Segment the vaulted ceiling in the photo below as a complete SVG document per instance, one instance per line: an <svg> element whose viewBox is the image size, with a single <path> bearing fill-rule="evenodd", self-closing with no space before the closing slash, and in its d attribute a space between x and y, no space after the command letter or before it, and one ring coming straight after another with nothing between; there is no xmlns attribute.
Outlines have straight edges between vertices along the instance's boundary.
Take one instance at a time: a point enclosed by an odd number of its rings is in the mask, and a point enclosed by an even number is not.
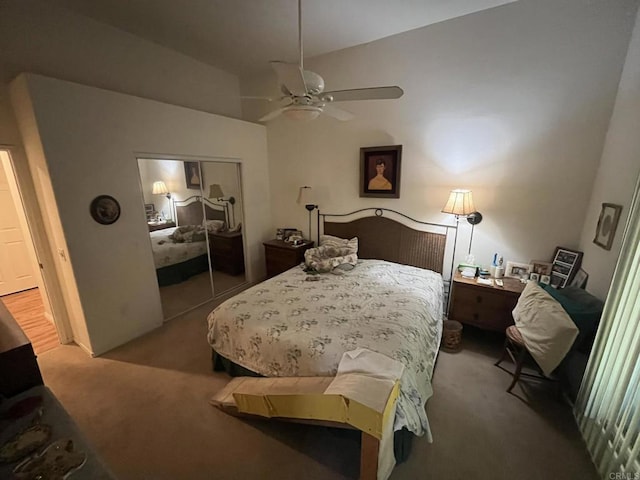
<svg viewBox="0 0 640 480"><path fill-rule="evenodd" d="M177 51L211 65L237 75L247 75L267 68L269 60L298 61L297 0L66 0L50 0L58 4L99 21ZM406 31L515 1L509 0L303 0L302 4L305 57L311 57L369 42Z"/></svg>

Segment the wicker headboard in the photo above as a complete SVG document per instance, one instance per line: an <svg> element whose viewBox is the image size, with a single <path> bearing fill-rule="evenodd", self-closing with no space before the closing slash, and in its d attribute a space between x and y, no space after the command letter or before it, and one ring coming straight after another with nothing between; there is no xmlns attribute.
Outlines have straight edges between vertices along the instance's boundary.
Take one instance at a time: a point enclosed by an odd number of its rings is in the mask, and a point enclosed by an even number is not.
<svg viewBox="0 0 640 480"><path fill-rule="evenodd" d="M203 215L202 204L204 204L206 215L206 219L211 220L223 220L229 226L225 205L217 204L205 198L194 196L182 201L176 201L176 217L178 226L189 225L201 225L203 222Z"/></svg>
<svg viewBox="0 0 640 480"><path fill-rule="evenodd" d="M366 259L377 259L424 268L438 272L443 273L445 251L447 240L447 232L450 226L416 221L405 215L388 209L373 208L342 215L324 214L319 213L319 224L322 217L324 234L332 235L344 238L358 237L358 257ZM417 223L439 227L445 233L438 233L416 230L390 218L382 217L385 211L395 213ZM346 222L330 222L327 218L343 217L367 210L375 211L375 216L369 216Z"/></svg>

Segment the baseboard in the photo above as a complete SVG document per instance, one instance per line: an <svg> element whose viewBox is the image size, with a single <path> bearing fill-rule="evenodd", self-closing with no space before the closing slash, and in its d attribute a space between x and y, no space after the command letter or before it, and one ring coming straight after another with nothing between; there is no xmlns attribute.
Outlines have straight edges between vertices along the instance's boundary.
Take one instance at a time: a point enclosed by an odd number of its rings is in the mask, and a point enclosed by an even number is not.
<svg viewBox="0 0 640 480"><path fill-rule="evenodd" d="M54 319L52 315L50 313L46 312L44 312L44 318L50 322L50 323L55 325Z"/></svg>

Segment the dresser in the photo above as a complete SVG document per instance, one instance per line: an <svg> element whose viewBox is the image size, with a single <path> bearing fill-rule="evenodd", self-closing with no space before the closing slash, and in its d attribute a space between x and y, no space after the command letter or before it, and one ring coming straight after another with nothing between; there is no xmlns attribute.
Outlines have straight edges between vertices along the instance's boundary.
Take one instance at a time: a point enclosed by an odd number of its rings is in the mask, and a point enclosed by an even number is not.
<svg viewBox="0 0 640 480"><path fill-rule="evenodd" d="M42 385L43 382L37 361L31 343L4 304L0 299L0 397L10 397L37 385Z"/></svg>
<svg viewBox="0 0 640 480"><path fill-rule="evenodd" d="M212 258L214 270L224 272L233 275L238 275L244 273L245 268L244 261L243 238L241 232L220 232L208 235Z"/></svg>
<svg viewBox="0 0 640 480"><path fill-rule="evenodd" d="M503 286L478 284L476 278L468 279L461 276L458 271L454 275L451 301L449 311L448 318L483 329L503 332L508 326L513 324L513 319L511 313L517 302L519 297L525 286L519 279L509 278L503 278Z"/></svg>
<svg viewBox="0 0 640 480"><path fill-rule="evenodd" d="M270 278L283 272L303 262L304 262L304 254L306 250L313 247L314 241L305 241L303 244L295 246L281 240L271 240L264 243L267 275Z"/></svg>
<svg viewBox="0 0 640 480"><path fill-rule="evenodd" d="M172 221L166 221L164 222L148 222L148 227L150 232L163 229L174 227L176 227L176 223Z"/></svg>

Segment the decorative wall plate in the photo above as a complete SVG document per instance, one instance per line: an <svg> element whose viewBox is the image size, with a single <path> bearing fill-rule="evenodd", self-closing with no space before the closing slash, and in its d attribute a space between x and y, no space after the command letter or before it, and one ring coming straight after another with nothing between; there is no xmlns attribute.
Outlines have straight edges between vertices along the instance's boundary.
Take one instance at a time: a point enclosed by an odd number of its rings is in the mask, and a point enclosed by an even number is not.
<svg viewBox="0 0 640 480"><path fill-rule="evenodd" d="M104 225L109 225L114 223L118 220L121 211L119 203L116 199L108 195L100 195L91 202L90 211L92 218L97 222Z"/></svg>
<svg viewBox="0 0 640 480"><path fill-rule="evenodd" d="M51 435L51 426L43 424L37 424L24 429L9 440L0 447L0 463L12 463L23 458L43 446L49 439Z"/></svg>

